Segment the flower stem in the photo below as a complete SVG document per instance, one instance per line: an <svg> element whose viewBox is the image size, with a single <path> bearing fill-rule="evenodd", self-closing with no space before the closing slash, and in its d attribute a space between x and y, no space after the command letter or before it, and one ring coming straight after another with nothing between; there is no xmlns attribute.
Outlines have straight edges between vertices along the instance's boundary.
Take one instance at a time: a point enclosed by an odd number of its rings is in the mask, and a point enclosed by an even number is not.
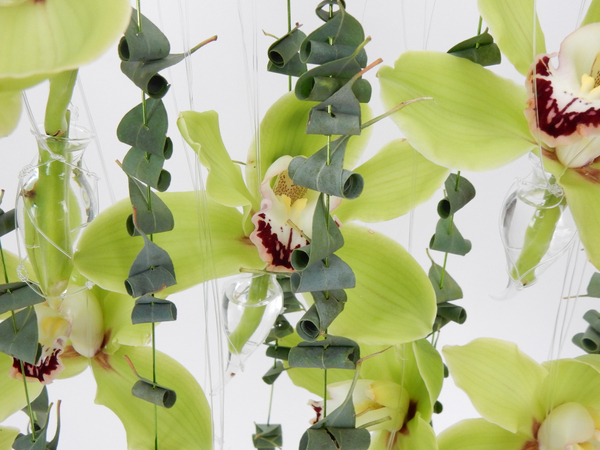
<svg viewBox="0 0 600 450"><path fill-rule="evenodd" d="M245 344L256 330L262 319L266 306L253 306L266 299L271 275L261 275L252 278L249 289L247 302L243 310L242 316L238 325L228 337L229 343L229 351L234 354L240 354Z"/></svg>

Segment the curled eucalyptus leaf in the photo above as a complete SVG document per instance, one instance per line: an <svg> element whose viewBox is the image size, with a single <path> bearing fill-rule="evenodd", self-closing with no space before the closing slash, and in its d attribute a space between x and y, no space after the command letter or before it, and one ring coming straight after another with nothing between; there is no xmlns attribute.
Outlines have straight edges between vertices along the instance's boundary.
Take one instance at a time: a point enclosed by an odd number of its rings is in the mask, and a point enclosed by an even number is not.
<svg viewBox="0 0 600 450"><path fill-rule="evenodd" d="M288 360L289 354L291 348L282 346L272 345L268 345L266 352L266 356L272 358L283 360Z"/></svg>
<svg viewBox="0 0 600 450"><path fill-rule="evenodd" d="M119 56L122 61L147 61L159 59L166 57L170 51L170 45L167 38L158 27L143 15L141 15L141 32L138 26L138 12L133 8L131 20L123 38L119 41L118 50Z"/></svg>
<svg viewBox="0 0 600 450"><path fill-rule="evenodd" d="M439 219L436 228L436 232L430 241L429 248L439 251L448 253L457 254L463 256L470 252L471 248L471 241L464 239L451 217L444 219Z"/></svg>
<svg viewBox="0 0 600 450"><path fill-rule="evenodd" d="M600 314L598 311L594 310L589 310L584 314L583 319L593 328L600 333Z"/></svg>
<svg viewBox="0 0 600 450"><path fill-rule="evenodd" d="M349 265L335 255L330 255L327 259L327 261L321 260L313 264L303 271L299 272L294 272L291 277L291 283L293 291L297 293L343 289L349 289L355 287L356 283L355 277Z"/></svg>
<svg viewBox="0 0 600 450"><path fill-rule="evenodd" d="M312 264L325 258L341 248L344 243L343 237L337 225L327 210L326 207L324 194L321 194L318 199L313 216L312 227L312 238L309 245L296 249L292 252L291 259L291 263L294 269L300 271L304 270Z"/></svg>
<svg viewBox="0 0 600 450"><path fill-rule="evenodd" d="M173 321L177 319L177 309L175 304L170 301L153 297L149 295L145 295L137 299L131 313L131 320L133 324L146 323L156 323L169 321Z"/></svg>
<svg viewBox="0 0 600 450"><path fill-rule="evenodd" d="M357 198L362 192L364 185L364 181L361 175L350 171L343 168L345 151L349 136L344 136L332 142L330 148L331 157L328 165L327 145L308 158L301 156L295 157L289 164L288 172L294 184L318 191L326 194L349 199Z"/></svg>
<svg viewBox="0 0 600 450"><path fill-rule="evenodd" d="M0 237L1 237L11 232L15 229L16 225L15 218L15 210L13 209L9 211L5 212L0 208Z"/></svg>
<svg viewBox="0 0 600 450"><path fill-rule="evenodd" d="M127 230L131 236L142 234L151 234L171 231L174 227L174 221L173 214L162 200L145 185L134 179L129 176L129 192L132 205L136 213L136 224L133 223L133 214L127 218Z"/></svg>
<svg viewBox="0 0 600 450"><path fill-rule="evenodd" d="M344 0L323 0L317 5L315 12L319 18L326 22L330 20L336 16L341 10L334 10L334 7L339 7L340 4L343 8L347 7Z"/></svg>
<svg viewBox="0 0 600 450"><path fill-rule="evenodd" d="M455 56L467 59L482 66L487 66L500 64L501 60L501 53L496 43L494 43L493 38L486 29L485 32L461 42L446 52Z"/></svg>
<svg viewBox="0 0 600 450"><path fill-rule="evenodd" d="M146 122L144 122L143 108L142 104L137 105L125 115L119 124L117 130L117 137L122 142L150 154L156 155L166 160L172 152L172 143L168 142L166 135L168 128L168 119L166 110L162 101L150 98L146 101Z"/></svg>
<svg viewBox="0 0 600 450"><path fill-rule="evenodd" d="M310 110L306 133L311 134L334 135L361 135L361 108L352 88L358 77L354 77L325 101L314 107Z"/></svg>
<svg viewBox="0 0 600 450"><path fill-rule="evenodd" d="M256 429L256 433L252 435L252 437L254 448L261 449L271 449L276 447L279 448L283 445L282 432L282 427L278 424L255 424Z"/></svg>
<svg viewBox="0 0 600 450"><path fill-rule="evenodd" d="M151 382L151 381L140 377L140 378L134 385L132 389L132 395L146 401L168 409L175 405L177 397L175 391Z"/></svg>
<svg viewBox="0 0 600 450"><path fill-rule="evenodd" d="M142 234L144 241L144 246L135 259L129 272L129 276L125 283L126 290L131 297L139 297L143 295L159 291L165 288L176 284L175 271L170 257L167 252L159 247L148 239L146 235Z"/></svg>
<svg viewBox="0 0 600 450"><path fill-rule="evenodd" d="M463 294L462 290L456 281L451 277L449 273L431 259L432 264L429 270L428 275L436 294L436 300L437 304L449 301L463 298ZM442 280L442 275L443 277L443 283Z"/></svg>
<svg viewBox="0 0 600 450"><path fill-rule="evenodd" d="M265 343L271 342L276 340L281 339L293 333L293 328L287 319L281 314L277 318L266 339Z"/></svg>
<svg viewBox="0 0 600 450"><path fill-rule="evenodd" d="M454 214L472 200L475 196L475 188L469 181L462 176L458 177L456 174L450 174L446 180L445 183L446 198L439 202L437 211L441 218L445 219Z"/></svg>
<svg viewBox="0 0 600 450"><path fill-rule="evenodd" d="M310 292L314 299L314 303L311 307L298 322L296 327L298 335L305 341L313 341L323 334L336 317L343 311L347 296L344 290L333 290L326 292Z"/></svg>
<svg viewBox="0 0 600 450"><path fill-rule="evenodd" d="M302 342L290 350L288 357L289 367L295 367L329 369L355 369L357 361L360 359L360 349L357 343L347 338L328 336L323 340L311 342Z"/></svg>
<svg viewBox="0 0 600 450"><path fill-rule="evenodd" d="M276 361L273 367L270 368L265 374L262 378L262 379L265 383L270 385L274 383L279 376L285 369L283 363L280 361Z"/></svg>
<svg viewBox="0 0 600 450"><path fill-rule="evenodd" d="M0 315L8 311L14 311L46 301L37 285L30 285L24 282L17 282L1 285L0 286Z"/></svg>
<svg viewBox="0 0 600 450"><path fill-rule="evenodd" d="M268 49L268 57L271 64L279 69L283 68L298 55L299 48L302 42L307 36L297 27L296 27L274 42ZM306 71L306 63L301 63L304 67L304 71Z"/></svg>
<svg viewBox="0 0 600 450"><path fill-rule="evenodd" d="M461 307L448 302L443 302L438 305L437 315L445 319L455 322L459 324L463 324L467 318L467 314L465 309Z"/></svg>
<svg viewBox="0 0 600 450"><path fill-rule="evenodd" d="M126 155L123 161L122 167L125 173L152 187L162 193L167 190L171 181L171 176L169 172L162 169L165 160L159 156L147 153L139 149L132 147Z"/></svg>
<svg viewBox="0 0 600 450"><path fill-rule="evenodd" d="M29 307L16 313L14 317L14 321L17 331L15 332L12 320L5 320L0 323L0 351L14 358L18 359L35 366L38 362L41 355L41 347L38 342L38 329L37 316L33 307Z"/></svg>

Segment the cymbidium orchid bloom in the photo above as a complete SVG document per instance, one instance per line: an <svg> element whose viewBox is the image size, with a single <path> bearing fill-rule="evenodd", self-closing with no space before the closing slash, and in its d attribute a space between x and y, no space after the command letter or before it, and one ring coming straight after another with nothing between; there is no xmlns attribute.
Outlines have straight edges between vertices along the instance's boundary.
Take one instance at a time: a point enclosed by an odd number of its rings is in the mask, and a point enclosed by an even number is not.
<svg viewBox="0 0 600 450"><path fill-rule="evenodd" d="M581 27L565 39L558 54L558 68L551 60L556 54L546 54L543 34L535 16L533 0L479 0L478 5L482 16L503 53L526 78L527 89L496 75L491 71L467 60L436 52L407 52L398 59L394 68L384 67L379 72L384 102L389 105L420 96L432 96L435 101L418 103L395 114L393 118L415 148L430 160L447 167L476 171L493 169L506 164L531 151L539 155L544 169L552 174L563 191L589 258L596 267L600 268L600 242L597 238L600 224L600 164L597 160L600 150L596 137L600 134L600 106L598 84L600 41L600 24L592 23L600 19L598 4L594 1ZM431 132L431 123L436 123L436 133Z"/></svg>
<svg viewBox="0 0 600 450"><path fill-rule="evenodd" d="M76 0L5 0L0 2L0 42L3 42L3 55L0 59L0 137L8 135L16 127L21 109L21 91L65 71L74 70L95 60L110 47L126 29L131 16L131 9L129 0L90 0L83 2Z"/></svg>
<svg viewBox="0 0 600 450"><path fill-rule="evenodd" d="M288 218L309 236L317 193L294 185L285 173L291 157L311 155L326 145L326 136L304 134L309 112L315 103L298 101L292 93L285 95L268 110L260 126L260 154L256 155L254 146L249 150L245 180L238 165L232 161L221 138L217 115L214 111L182 113L178 121L180 131L209 172L206 183L207 201L202 205L195 192L163 194L163 199L174 214L175 226L174 232L154 234L154 242L169 253L174 263L178 284L165 290L164 294L181 290L210 279L234 275L242 268L290 271L289 256L293 248L307 242L287 223ZM365 189L357 200L330 200L340 224L346 244L336 253L355 271L356 288L347 291L348 299L344 311L328 329L331 333L370 343L404 343L423 337L430 332L435 313L435 296L427 276L410 255L394 241L369 229L349 222L355 219L370 222L388 220L403 214L430 197L445 179L448 171L420 157L414 171L413 149L402 139L390 143L368 161L355 169L365 180ZM123 280L127 278L130 266L142 245L141 238L131 238L122 224L132 207L125 201L105 210L84 230L75 255L75 265L82 274L105 289L125 293ZM368 129L360 136L351 138L346 149L345 166L354 167L365 147L368 134ZM368 108L363 108L364 121L370 114ZM243 206L244 215L237 210Z"/></svg>
<svg viewBox="0 0 600 450"><path fill-rule="evenodd" d="M67 293L61 302L56 301L51 305L45 302L35 306L38 323L39 341L44 348L46 365L34 367L26 364L25 370L31 401L37 397L45 384L52 382L65 383L67 378L77 375L91 366L97 385L96 402L109 408L119 417L127 433L128 448L154 450L154 405L133 396L130 391L138 379L123 356L129 357L140 376L152 380L152 348L148 346L151 332L150 324L131 324L131 313L135 301L130 296L106 291L96 286L90 289L83 286L84 278L74 273ZM166 448L190 448L209 449L212 443L210 410L203 392L194 377L179 363L164 353L157 351L157 383L176 391L178 398L172 409L158 408L158 419L164 432L159 431L159 443ZM20 368L11 357L0 353L0 422L26 405ZM16 278L16 256L4 251L10 278ZM0 450L10 450L12 441L4 447L4 435L0 432Z"/></svg>
<svg viewBox="0 0 600 450"><path fill-rule="evenodd" d="M520 351L515 344L493 339L480 338L464 346L446 346L443 351L451 375L458 387L464 390L483 419L473 419L462 421L441 433L438 439L440 450L476 449L499 450L572 450L595 449L600 447L600 355L587 355L573 359L554 360L539 364Z"/></svg>
<svg viewBox="0 0 600 450"><path fill-rule="evenodd" d="M432 418L433 406L441 390L443 379L443 367L441 357L428 341L423 339L410 343L391 347L360 344L361 357L382 352L364 361L360 368L359 379L352 394L357 427L365 427L372 432L370 450L384 450L416 448L427 450L437 450L436 438L432 428L429 424ZM352 383L353 371L328 369L328 380L334 381L327 385L327 391L330 398L327 402L327 414L331 413L345 400ZM286 371L294 383L316 395L322 395L322 370L293 368ZM310 402L317 413L317 420L322 419L322 402ZM296 337L283 339L287 344Z"/></svg>

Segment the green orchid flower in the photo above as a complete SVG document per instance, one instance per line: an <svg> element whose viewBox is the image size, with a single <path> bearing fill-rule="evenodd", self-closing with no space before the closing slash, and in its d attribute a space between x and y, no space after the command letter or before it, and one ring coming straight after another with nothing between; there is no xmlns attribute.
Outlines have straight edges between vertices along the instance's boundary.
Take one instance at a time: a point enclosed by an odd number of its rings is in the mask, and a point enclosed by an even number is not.
<svg viewBox="0 0 600 450"><path fill-rule="evenodd" d="M525 88L467 60L436 52L407 52L400 57L393 68L384 66L379 72L384 102L389 105L420 96L431 96L435 101L419 103L396 114L393 118L415 148L429 159L446 167L478 171L498 168L533 150L542 160L544 170L550 172L561 187L590 260L596 267L600 267L600 242L597 238L600 219L600 187L598 174L600 149L595 140L600 131L595 115L600 113L596 78L599 68L596 62L600 49L600 25L591 23L600 19L598 1L594 0L583 22L583 26L565 39L558 55L559 68L555 68L550 60L554 55L545 53L544 37L534 12L534 0L479 0L478 5L482 16L503 53L523 75L528 75ZM546 233L531 233L531 241L524 244L525 260L516 263L520 276L536 267L545 253L560 214L548 214L544 220ZM431 132L431 123L436 123L436 133ZM557 192L549 185L549 193Z"/></svg>
<svg viewBox="0 0 600 450"><path fill-rule="evenodd" d="M35 305L38 322L38 337L43 349L41 362L36 366L25 363L24 368L31 400L35 399L45 385L77 375L91 366L98 387L95 402L109 408L119 417L126 431L128 449L155 449L154 424L154 405L133 396L131 391L138 378L124 357L129 358L138 374L152 380L152 348L148 346L151 334L150 324L131 324L131 317L134 301L130 296L106 291L96 286L91 289L84 287L85 279L75 272L68 290L62 301L46 302ZM212 445L210 408L202 390L195 379L182 365L162 352L156 351L157 381L175 391L178 399L171 409L157 407L158 418L162 431L158 436L160 446L165 449L186 448L211 449ZM24 407L26 403L19 361L0 352L0 421ZM10 278L15 280L19 258L5 251L4 255ZM1 447L13 429L7 429L5 437L0 427L0 449L9 449L13 446Z"/></svg>
<svg viewBox="0 0 600 450"><path fill-rule="evenodd" d="M447 346L442 350L451 375L458 387L464 390L477 410L484 418L462 421L441 433L438 438L440 450L468 449L505 450L536 449L545 450L560 450L592 449L600 447L600 357L596 355L587 355L573 359L561 359L539 364L520 351L514 343L481 337L464 346Z"/></svg>
<svg viewBox="0 0 600 450"><path fill-rule="evenodd" d="M286 161L297 155L310 156L326 144L325 136L304 134L309 112L314 103L298 101L293 94L286 94L269 109L260 127L260 170L252 145L246 166L246 180L227 152L220 133L216 112L183 112L177 124L183 136L196 152L202 164L208 169L206 206L200 205L195 192L165 194L161 196L174 215L175 231L154 235L154 242L168 252L174 263L178 284L160 292L165 294L183 290L198 283L239 273L240 268L289 271L287 258L283 264L273 263L274 248L283 253L290 252L289 235L294 231L287 223L287 217L303 225L311 223L313 211L308 204L316 198L315 193L291 186L286 178ZM334 212L340 222L345 244L337 254L354 270L358 287L349 291L344 313L328 328L331 333L374 344L409 342L429 334L435 314L435 297L427 276L410 255L393 240L359 225L349 223L352 219L373 222L391 219L407 212L417 204L429 198L447 176L447 170L420 157L417 173L413 175L413 151L406 141L398 140L389 144L368 161L355 169L365 179L365 188L358 200L342 200ZM128 235L123 224L132 209L127 201L119 203L100 214L83 232L74 258L77 269L85 276L105 289L125 293L124 282L132 262L142 246L142 239ZM258 215L267 211L279 211L270 217L272 229L281 227L284 232L270 238L274 246L270 250L254 245L250 238ZM368 132L350 140L346 152L345 165L353 168L365 148ZM264 180L261 193L258 180ZM279 179L271 186L270 178ZM411 195L419 191L416 199ZM244 214L237 210L243 206Z"/></svg>
<svg viewBox="0 0 600 450"><path fill-rule="evenodd" d="M353 402L356 414L356 427L366 427L371 433L371 443L369 450L409 449L413 448L437 450L435 434L430 424L434 405L441 390L443 381L443 364L439 354L428 341L422 339L414 342L391 347L360 344L361 356L376 355L364 360L360 368L359 379L353 393ZM327 373L328 384L327 391L329 398L325 410L330 413L344 401L352 383L353 371L330 369ZM293 382L319 396L323 394L323 371L319 369L292 368L286 371ZM322 419L323 401L311 401L310 404L318 415L312 424ZM289 345L300 338L295 335L282 339L283 345Z"/></svg>
<svg viewBox="0 0 600 450"><path fill-rule="evenodd" d="M127 27L131 16L131 9L129 0L90 0L83 2L76 0L5 0L0 2L0 40L3 44L3 54L0 62L0 137L8 135L17 125L21 109L21 91L64 72L71 71L91 62L99 57L114 43Z"/></svg>

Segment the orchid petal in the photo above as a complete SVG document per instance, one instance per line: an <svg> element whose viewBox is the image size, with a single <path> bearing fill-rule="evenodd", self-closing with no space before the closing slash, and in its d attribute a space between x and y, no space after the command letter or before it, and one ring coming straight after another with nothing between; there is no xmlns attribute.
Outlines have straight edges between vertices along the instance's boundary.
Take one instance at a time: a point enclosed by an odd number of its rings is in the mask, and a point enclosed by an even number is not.
<svg viewBox="0 0 600 450"><path fill-rule="evenodd" d="M9 371L13 364L13 358L3 353L0 353L0 392L2 392L2 400L0 403L0 423L8 417L23 408L27 403L22 380L17 380L8 376ZM41 393L43 386L38 382L28 382L28 391L30 400L33 401Z"/></svg>
<svg viewBox="0 0 600 450"><path fill-rule="evenodd" d="M535 18L535 36L533 36L532 27L534 23L535 0L478 0L479 10L502 52L522 75L526 75L532 62L533 56L545 52L545 40L536 13Z"/></svg>
<svg viewBox="0 0 600 450"><path fill-rule="evenodd" d="M130 391L137 379L124 358L129 357L140 376L152 379L152 347L134 347L122 346L114 355L101 354L92 361L92 367L98 387L95 402L109 408L119 417L125 428L127 435L128 448L139 450L154 450L155 407L157 408L158 430L158 443L161 448L192 448L202 450L211 449L211 418L209 406L202 390L192 375L180 364L168 356L160 352L156 352L158 382L176 391L177 401L171 409L159 407L133 396Z"/></svg>
<svg viewBox="0 0 600 450"><path fill-rule="evenodd" d="M434 163L450 168L480 171L500 167L520 157L534 148L535 144L522 112L526 100L525 89L465 59L438 52L406 52L396 62L394 68L384 67L377 73L381 83L382 100L387 107L412 99L422 97L434 98L414 103L391 116L414 148ZM430 132L435 123L435 133Z"/></svg>
<svg viewBox="0 0 600 450"><path fill-rule="evenodd" d="M269 108L260 124L260 176L257 178L257 166L255 142L249 149L246 167L246 176L247 184L254 196L258 197L258 180L262 180L267 170L276 160L285 155L296 156L309 156L325 146L327 142L327 137L320 135L310 135L305 133L310 109L315 106L318 102L301 101L296 98L294 93L290 92L282 97ZM344 168L352 168L356 164L365 148L371 133L370 127L362 131L362 135L353 137L346 146ZM370 107L361 103L362 121L366 122L373 116Z"/></svg>
<svg viewBox="0 0 600 450"><path fill-rule="evenodd" d="M171 232L154 234L154 243L168 252L174 264L178 284L161 292L160 296L180 291L210 279L225 277L238 273L240 267L259 269L265 265L259 258L256 248L244 234L241 226L242 216L236 209L223 206L209 199L204 209L198 202L196 192L162 193L161 197L173 214L176 228ZM138 237L130 237L125 228L125 220L132 211L128 200L123 200L102 212L97 218L86 227L78 243L78 249L73 260L80 273L104 289L125 294L124 280L128 277L130 267L143 245L142 239ZM208 239L212 246L205 246Z"/></svg>
<svg viewBox="0 0 600 450"><path fill-rule="evenodd" d="M581 169L565 169L558 161L544 157L544 168L554 174L564 191L567 202L578 230L579 236L586 250L588 259L600 271L600 241L598 237L600 230L600 208L596 206L600 204L600 163L596 163Z"/></svg>
<svg viewBox="0 0 600 450"><path fill-rule="evenodd" d="M444 370L441 356L438 351L434 348L430 342L425 339L420 339L412 343L413 350L419 371L427 388L431 406L434 405L441 391L444 378Z"/></svg>
<svg viewBox="0 0 600 450"><path fill-rule="evenodd" d="M582 22L581 25L582 26L589 24L589 23L600 22L600 0L592 0L592 1Z"/></svg>
<svg viewBox="0 0 600 450"><path fill-rule="evenodd" d="M77 353L71 345L67 345L64 349L60 356L64 368L57 378L58 379L65 379L70 378L79 374L89 367L90 363L90 359Z"/></svg>
<svg viewBox="0 0 600 450"><path fill-rule="evenodd" d="M16 437L19 433L19 429L11 427L0 427L0 450L10 450L13 448L13 444Z"/></svg>
<svg viewBox="0 0 600 450"><path fill-rule="evenodd" d="M234 207L252 204L254 209L258 209L258 202L253 198L244 182L240 167L233 163L222 141L218 119L218 114L214 111L208 111L201 113L193 111L187 111L181 113L177 123L179 130L186 141L197 154L201 162L209 171L206 186L207 191L214 200L226 206Z"/></svg>
<svg viewBox="0 0 600 450"><path fill-rule="evenodd" d="M541 422L545 415L545 410L539 399L540 387L548 373L545 368L520 351L514 343L481 337L464 346L446 346L443 350L450 372L457 386L466 392L478 412L486 419L509 431L533 438L532 428L534 421Z"/></svg>
<svg viewBox="0 0 600 450"><path fill-rule="evenodd" d="M396 448L404 450L437 450L438 448L437 440L434 432L432 426L417 413L415 417L407 423L406 435L401 431L397 436L398 443Z"/></svg>
<svg viewBox="0 0 600 450"><path fill-rule="evenodd" d="M111 292L101 301L101 305L104 319L104 327L106 331L105 342L105 346L102 351L107 354L112 354L118 350L121 345L136 346L143 346L148 344L151 336L151 324L147 323L132 324L131 319L131 313L135 303L133 299L128 295L115 293Z"/></svg>
<svg viewBox="0 0 600 450"><path fill-rule="evenodd" d="M341 228L346 244L336 253L353 269L356 279L356 288L347 291L348 299L343 312L328 329L331 333L369 344L393 345L412 341L423 337L430 333L436 312L435 294L425 272L406 250L393 240L381 234L360 226L350 224Z"/></svg>
<svg viewBox="0 0 600 450"><path fill-rule="evenodd" d="M76 0L56 0L49 2L24 2L17 5L1 7L0 22L0 40L5 48L0 63L0 85L8 78L9 83L14 80L30 78L32 85L42 80L35 76L42 73L46 76L68 70L73 70L96 59L110 47L125 30L131 17L131 9L129 0L90 0L83 2ZM19 86L23 89L29 86Z"/></svg>
<svg viewBox="0 0 600 450"><path fill-rule="evenodd" d="M0 137L8 136L16 127L20 118L21 108L21 91L11 91L13 90L4 92L0 91L0 105L2 105L2 109L0 109Z"/></svg>
<svg viewBox="0 0 600 450"><path fill-rule="evenodd" d="M600 404L600 373L594 366L589 364L585 360L566 359L562 360L548 361L542 365L551 373L543 383L541 392L538 394L543 403L546 410L549 411L555 407L567 402L575 402L585 406L596 407Z"/></svg>
<svg viewBox="0 0 600 450"><path fill-rule="evenodd" d="M527 442L526 438L512 433L497 425L489 422L483 419L467 419L459 422L438 435L438 440L439 450L522 450Z"/></svg>
<svg viewBox="0 0 600 450"><path fill-rule="evenodd" d="M425 366L423 355L421 355L421 365L417 360L415 353L416 346L412 343L395 346L384 352L366 360L363 364L361 372L361 377L379 380L392 381L406 389L410 397L410 401L416 404L416 409L426 421L430 419L433 411L433 405L437 396L435 392L437 388L432 388L430 393L421 369ZM425 376L430 378L430 384L434 384L432 380L437 379L435 383L440 385L443 380L443 367L441 363L441 359L438 354L439 363L432 364L433 373ZM361 345L362 357L378 352L386 348L385 346L371 346ZM417 352L424 353L421 348Z"/></svg>
<svg viewBox="0 0 600 450"><path fill-rule="evenodd" d="M390 220L405 214L430 198L441 186L448 174L448 169L434 164L412 148L407 140L399 139L386 144L378 153L365 163L353 170L362 176L365 181L365 186L361 196L354 200L343 201L334 212L342 223L352 220L359 220L370 223Z"/></svg>
<svg viewBox="0 0 600 450"><path fill-rule="evenodd" d="M104 339L104 327L102 310L98 301L94 294L86 288L76 293L70 293L62 302L59 309L62 316L71 324L71 328L69 338L75 351L83 356L90 358L96 355L103 343Z"/></svg>

